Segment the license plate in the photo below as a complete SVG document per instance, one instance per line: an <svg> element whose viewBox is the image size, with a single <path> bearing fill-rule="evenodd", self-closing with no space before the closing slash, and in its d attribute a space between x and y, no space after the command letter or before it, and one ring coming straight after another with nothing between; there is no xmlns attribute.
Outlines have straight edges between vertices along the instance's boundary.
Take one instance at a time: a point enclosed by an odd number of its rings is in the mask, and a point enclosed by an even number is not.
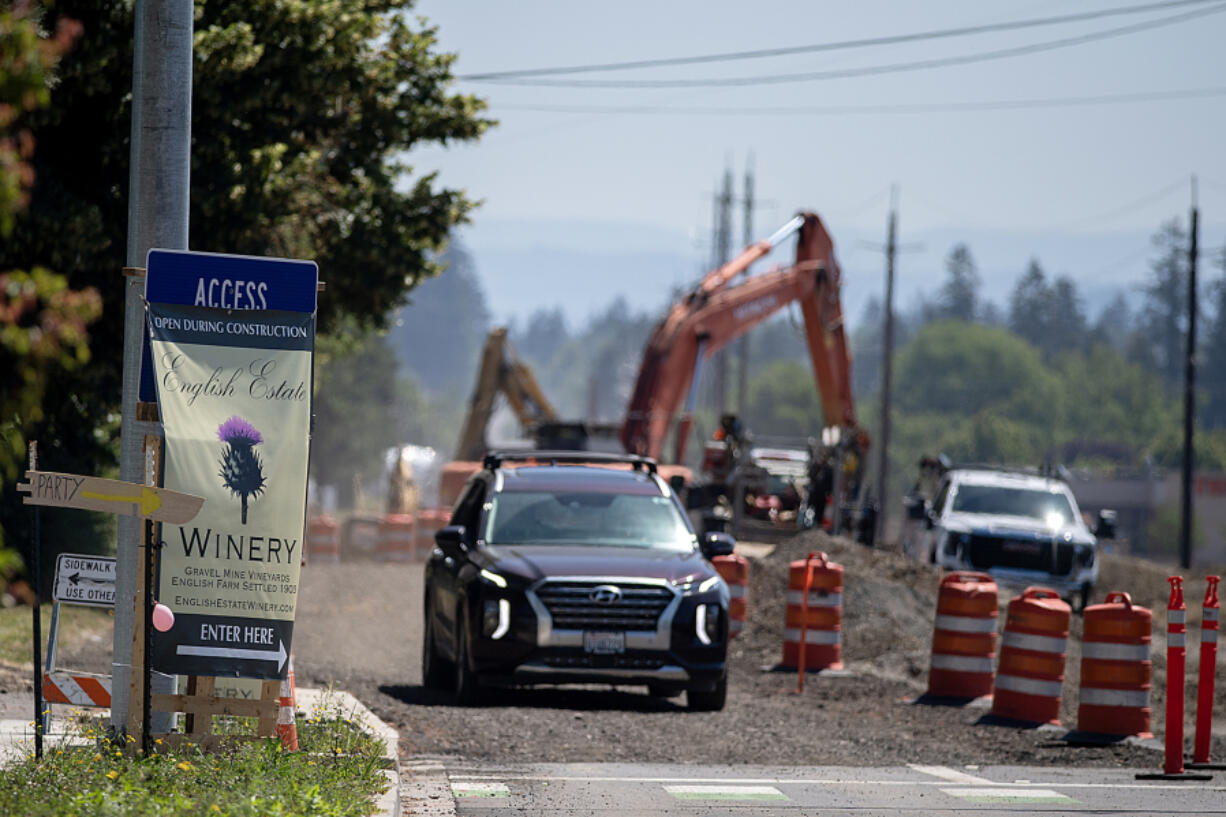
<svg viewBox="0 0 1226 817"><path fill-rule="evenodd" d="M619 654L625 652L625 632L584 632L584 649L586 653L601 654Z"/></svg>

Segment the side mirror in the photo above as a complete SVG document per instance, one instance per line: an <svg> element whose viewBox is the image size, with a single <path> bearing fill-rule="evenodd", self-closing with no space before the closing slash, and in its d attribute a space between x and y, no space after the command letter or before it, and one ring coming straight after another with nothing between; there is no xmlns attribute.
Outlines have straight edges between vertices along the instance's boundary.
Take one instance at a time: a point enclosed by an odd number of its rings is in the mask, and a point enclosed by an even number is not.
<svg viewBox="0 0 1226 817"><path fill-rule="evenodd" d="M1107 509L1103 509L1099 511L1097 524L1094 532L1097 538L1108 539L1114 539L1116 535L1117 515L1115 510Z"/></svg>
<svg viewBox="0 0 1226 817"><path fill-rule="evenodd" d="M453 559L461 559L467 550L464 540L466 531L464 525L451 525L437 531L434 536L437 547L447 556Z"/></svg>
<svg viewBox="0 0 1226 817"><path fill-rule="evenodd" d="M926 515L926 511L925 502L921 495L912 495L904 498L904 504L907 517L911 520L918 521L925 519Z"/></svg>
<svg viewBox="0 0 1226 817"><path fill-rule="evenodd" d="M711 532L704 535L701 548L704 557L709 560L719 556L726 556L734 554L735 540L730 534L719 532Z"/></svg>
<svg viewBox="0 0 1226 817"><path fill-rule="evenodd" d="M926 529L930 530L934 528L936 519L935 514L930 510L925 509L924 517L924 524Z"/></svg>

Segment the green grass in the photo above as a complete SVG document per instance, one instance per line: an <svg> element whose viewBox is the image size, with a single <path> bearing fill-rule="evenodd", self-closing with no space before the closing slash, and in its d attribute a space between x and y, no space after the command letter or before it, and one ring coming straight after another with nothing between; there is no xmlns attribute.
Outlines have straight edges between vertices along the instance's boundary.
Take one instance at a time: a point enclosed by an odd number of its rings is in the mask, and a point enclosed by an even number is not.
<svg viewBox="0 0 1226 817"><path fill-rule="evenodd" d="M32 609L26 605L9 608L0 608L0 662L21 665L32 665ZM69 605L61 605L59 643L61 649L74 646L95 635L105 638L109 642L112 638L113 612L108 609ZM41 606L42 648L45 655L51 618L52 605L46 604Z"/></svg>
<svg viewBox="0 0 1226 817"><path fill-rule="evenodd" d="M69 815L98 815L102 817L194 817L214 814L235 817L298 815L309 817L363 817L371 813L375 796L387 788L380 770L386 767L381 743L355 723L341 716L297 719L301 752L287 753L276 738L246 743L229 752L206 754L194 746L138 758L128 757L117 745L87 724L81 734L92 742L87 746L48 749L39 763L30 756L0 770L0 814L65 817Z"/></svg>

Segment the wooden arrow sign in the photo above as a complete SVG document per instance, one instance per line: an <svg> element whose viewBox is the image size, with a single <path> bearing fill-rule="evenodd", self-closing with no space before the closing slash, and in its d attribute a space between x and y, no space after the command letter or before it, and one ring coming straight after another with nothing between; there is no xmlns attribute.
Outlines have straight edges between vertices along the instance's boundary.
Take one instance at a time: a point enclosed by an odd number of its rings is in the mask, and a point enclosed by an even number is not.
<svg viewBox="0 0 1226 817"><path fill-rule="evenodd" d="M53 472L26 471L28 483L17 484L17 491L30 494L23 499L25 504L73 508L144 517L160 522L184 524L196 516L205 501L202 497L161 488L157 488L111 479Z"/></svg>

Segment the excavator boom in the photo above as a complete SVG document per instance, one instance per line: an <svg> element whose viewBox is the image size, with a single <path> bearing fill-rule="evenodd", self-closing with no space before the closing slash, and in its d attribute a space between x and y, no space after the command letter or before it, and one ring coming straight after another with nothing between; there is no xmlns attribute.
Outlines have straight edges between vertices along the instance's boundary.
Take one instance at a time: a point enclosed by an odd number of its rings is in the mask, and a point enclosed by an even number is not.
<svg viewBox="0 0 1226 817"><path fill-rule="evenodd" d="M856 421L851 390L851 362L845 336L840 296L841 275L833 250L833 242L816 213L800 213L770 238L748 246L735 260L709 273L675 305L654 331L646 347L620 436L628 452L659 458L675 416L685 400L685 410L677 435L676 460L682 460L702 361L791 303L798 303L804 316L806 339L823 408L823 426L840 426L867 442ZM775 269L734 284L735 278L789 235L799 230L795 262L790 267Z"/></svg>

